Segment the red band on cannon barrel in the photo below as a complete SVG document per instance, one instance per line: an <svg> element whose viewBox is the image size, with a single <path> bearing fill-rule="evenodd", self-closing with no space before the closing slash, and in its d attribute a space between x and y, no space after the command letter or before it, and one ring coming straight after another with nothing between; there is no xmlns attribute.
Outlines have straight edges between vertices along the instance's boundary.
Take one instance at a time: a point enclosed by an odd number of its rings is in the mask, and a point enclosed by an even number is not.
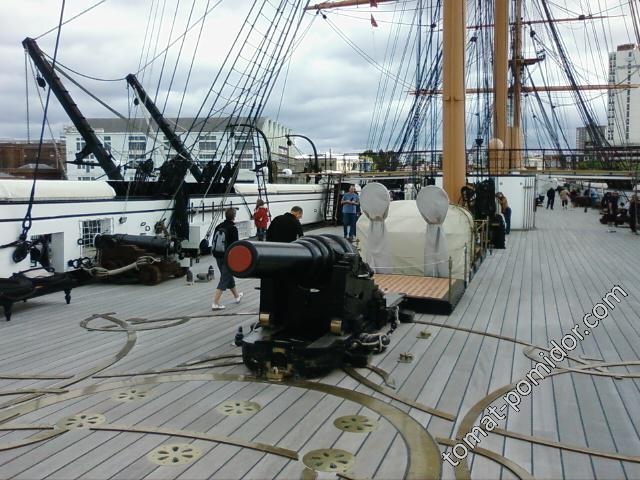
<svg viewBox="0 0 640 480"><path fill-rule="evenodd" d="M243 245L239 245L231 248L228 253L227 259L227 263L230 269L234 272L241 273L246 271L251 265L253 260L253 256L251 250L247 247Z"/></svg>

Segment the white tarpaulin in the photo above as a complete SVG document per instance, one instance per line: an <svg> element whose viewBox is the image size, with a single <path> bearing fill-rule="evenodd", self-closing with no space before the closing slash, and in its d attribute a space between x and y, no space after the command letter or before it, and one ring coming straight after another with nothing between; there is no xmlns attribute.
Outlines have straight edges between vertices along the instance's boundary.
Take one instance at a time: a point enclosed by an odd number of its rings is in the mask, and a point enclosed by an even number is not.
<svg viewBox="0 0 640 480"><path fill-rule="evenodd" d="M447 240L444 234L442 226L446 218L448 211L449 201L448 196L444 190L436 186L424 186L420 191L416 199L416 205L421 215L426 222L424 256L424 275L434 277L447 277L449 268L449 257L447 244Z"/></svg>
<svg viewBox="0 0 640 480"><path fill-rule="evenodd" d="M389 192L385 186L376 182L372 182L364 187L360 196L360 204L362 212L369 221L369 225L367 233L370 247L364 256L365 260L376 273L394 273L389 267L390 263L390 248L386 233L385 220L388 216L390 201Z"/></svg>
<svg viewBox="0 0 640 480"><path fill-rule="evenodd" d="M388 215L385 221L385 234L389 247L389 263L384 270L388 273L424 276L425 267L426 223L413 200L391 201ZM467 273L469 270L471 257L470 253L473 246L473 233L474 225L473 218L467 210L457 205L449 205L443 228L447 243L449 254L452 258L452 278L463 279L465 274L465 246L467 250ZM360 241L360 249L362 254L365 259L369 251L370 235L370 222L366 215L361 215L357 223L357 235ZM374 252L376 247L372 245Z"/></svg>

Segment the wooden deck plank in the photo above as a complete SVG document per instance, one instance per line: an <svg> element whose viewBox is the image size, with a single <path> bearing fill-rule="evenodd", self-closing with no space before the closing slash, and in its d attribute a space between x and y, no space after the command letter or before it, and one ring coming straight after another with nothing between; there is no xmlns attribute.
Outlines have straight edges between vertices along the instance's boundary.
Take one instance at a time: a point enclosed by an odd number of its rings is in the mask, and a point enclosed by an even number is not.
<svg viewBox="0 0 640 480"><path fill-rule="evenodd" d="M572 211L540 212L535 232L512 232L506 251L494 251L482 265L451 317L423 315L417 318L507 336L541 345L560 339L615 284L621 284L631 294L573 353L608 360L638 360L640 353L640 290L640 271L635 267L638 239L623 231L608 235L595 214ZM137 404L116 404L108 391L45 407L21 418L14 423L49 423L83 410L103 413L109 422L203 431L272 444L304 453L315 448L344 448L356 454L355 475L372 478L396 478L406 465L406 448L398 432L381 418L379 430L367 435L342 433L332 425L338 415L371 412L359 405L330 395L283 386L232 382L182 382L152 386L153 396ZM0 371L75 374L112 357L125 343L124 333L87 332L79 327L80 320L96 312L116 311L119 318L155 318L208 313L215 283L186 286L180 278L153 287L89 286L74 290L72 305L66 306L54 295L17 306L13 321L0 325ZM534 364L523 355L523 347L505 340L438 327L402 324L392 336L392 343L383 354L372 357L373 363L393 374L400 395L458 415L455 425L392 400L336 370L320 380L388 401L418 420L433 435L451 436L470 407L489 392L522 377ZM190 441L152 434L74 431L49 441L0 453L1 475L19 478L248 478L301 478L302 463L232 446L193 441L204 453L194 464L177 467L156 467L147 461L146 454L161 443ZM567 374L546 380L521 404L521 412L511 412L504 426L512 431L563 442L631 454L640 451L640 381ZM138 342L130 354L108 370L114 372L165 368L205 356L239 351L230 345L238 325L250 325L253 317L198 318L180 326L138 333ZM640 465L541 446L492 434L480 445L512 459L539 478L639 478ZM256 399L264 408L250 419L220 417L215 408L224 398ZM511 474L494 462L471 456L472 478L514 478ZM239 280L238 285L246 294L241 305L230 305L226 312L257 311L256 280ZM0 391L21 387L55 385L51 380L0 380ZM0 432L0 443L25 437L33 432ZM409 351L416 357L412 364L398 363L398 354ZM380 385L380 377L363 368L359 372ZM77 385L111 382L115 379L89 379ZM416 337L425 327L433 334L427 341ZM242 366L222 368L216 371L247 372ZM444 467L445 478L453 477L451 468ZM194 268L207 270L205 261Z"/></svg>

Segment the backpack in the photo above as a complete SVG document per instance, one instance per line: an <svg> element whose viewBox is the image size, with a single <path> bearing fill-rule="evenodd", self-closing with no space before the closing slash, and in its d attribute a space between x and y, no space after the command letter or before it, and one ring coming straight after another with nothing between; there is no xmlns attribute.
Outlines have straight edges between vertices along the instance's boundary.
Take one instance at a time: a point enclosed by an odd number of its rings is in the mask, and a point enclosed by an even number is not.
<svg viewBox="0 0 640 480"><path fill-rule="evenodd" d="M225 254L227 246L226 235L226 227L218 226L215 231L212 240L212 246L211 248L213 256L217 258L223 258Z"/></svg>

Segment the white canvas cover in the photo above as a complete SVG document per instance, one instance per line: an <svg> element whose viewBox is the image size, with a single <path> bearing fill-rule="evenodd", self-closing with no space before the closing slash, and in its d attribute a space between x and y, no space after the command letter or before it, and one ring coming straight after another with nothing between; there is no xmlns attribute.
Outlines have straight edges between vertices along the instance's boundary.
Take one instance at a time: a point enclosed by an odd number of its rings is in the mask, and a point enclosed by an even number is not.
<svg viewBox="0 0 640 480"><path fill-rule="evenodd" d="M444 234L442 226L448 213L449 199L447 194L443 189L436 186L425 186L420 191L416 199L416 205L421 215L426 222L424 253L424 276L443 277L447 277L449 268L448 261L449 257L447 244L447 240Z"/></svg>
<svg viewBox="0 0 640 480"><path fill-rule="evenodd" d="M115 191L107 182L101 181L80 181L58 180L37 180L34 198L38 200L86 200L109 199L115 198ZM29 200L32 186L32 180L10 179L12 180L0 180L0 200L9 202L14 201L22 201Z"/></svg>
<svg viewBox="0 0 640 480"><path fill-rule="evenodd" d="M414 200L404 200L390 202L388 215L385 221L385 233L390 249L389 263L386 267L386 273L424 276L424 260L426 233L426 224ZM447 242L449 254L453 259L452 272L452 278L463 279L465 272L465 245L468 250L467 255L467 273L470 265L470 253L473 246L473 232L474 224L472 215L464 208L456 205L449 205L443 228ZM370 222L366 215L361 215L357 223L357 235L360 241L360 249L364 259L370 250L371 240L369 236Z"/></svg>
<svg viewBox="0 0 640 480"><path fill-rule="evenodd" d="M390 247L386 233L385 222L389 212L390 198L387 188L383 185L376 182L365 185L360 196L360 204L362 212L369 220L369 224L367 233L370 247L364 256L365 260L376 273L394 273L389 269L390 261Z"/></svg>

